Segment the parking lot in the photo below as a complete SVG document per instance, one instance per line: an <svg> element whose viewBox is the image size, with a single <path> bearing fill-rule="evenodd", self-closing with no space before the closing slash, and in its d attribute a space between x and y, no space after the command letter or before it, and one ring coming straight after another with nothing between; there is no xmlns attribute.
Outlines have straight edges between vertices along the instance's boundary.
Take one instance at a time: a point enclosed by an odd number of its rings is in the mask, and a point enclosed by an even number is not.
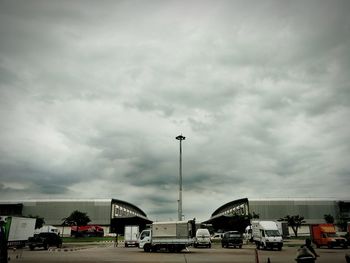
<svg viewBox="0 0 350 263"><path fill-rule="evenodd" d="M147 253L137 248L133 247L126 248L121 246L115 248L112 242L111 244L93 244L80 246L67 244L61 249L53 249L48 251L39 249L31 251L27 248L9 251L10 260L9 263L13 262L34 263L43 262L47 263L64 262L79 262L83 263L102 262L119 262L123 263L130 262L148 263L153 262L176 263L182 262L187 263L214 262L226 262L255 263L255 247L251 245L246 245L241 249L227 248L223 248L218 244L214 244L212 248L190 248L180 253L156 252L158 253ZM294 258L295 256L297 247L290 247L286 246L280 251L258 251L259 259L260 263L268 262L268 258L271 263L280 263L295 262ZM320 256L317 260L317 263L345 263L345 253L350 253L350 249L316 249Z"/></svg>

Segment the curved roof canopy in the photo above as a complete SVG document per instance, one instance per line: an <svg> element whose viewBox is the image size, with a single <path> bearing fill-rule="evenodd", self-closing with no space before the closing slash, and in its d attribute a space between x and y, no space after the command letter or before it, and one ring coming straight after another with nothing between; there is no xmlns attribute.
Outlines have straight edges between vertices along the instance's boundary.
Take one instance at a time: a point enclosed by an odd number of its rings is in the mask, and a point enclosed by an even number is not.
<svg viewBox="0 0 350 263"><path fill-rule="evenodd" d="M233 207L242 205L243 204L248 204L248 198L244 198L236 200L227 203L223 205L217 209L212 213L211 217L214 217L222 213L223 213L227 210Z"/></svg>

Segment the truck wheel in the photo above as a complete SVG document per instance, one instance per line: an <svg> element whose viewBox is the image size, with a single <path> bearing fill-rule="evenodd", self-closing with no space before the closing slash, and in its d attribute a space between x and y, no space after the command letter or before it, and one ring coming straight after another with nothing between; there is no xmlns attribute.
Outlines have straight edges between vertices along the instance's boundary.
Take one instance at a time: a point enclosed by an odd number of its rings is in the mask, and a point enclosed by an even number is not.
<svg viewBox="0 0 350 263"><path fill-rule="evenodd" d="M170 253L174 253L175 251L175 247L172 245L171 244L168 248L168 250Z"/></svg>
<svg viewBox="0 0 350 263"><path fill-rule="evenodd" d="M145 244L144 247L144 251L146 252L150 252L151 250L151 246L149 244Z"/></svg>
<svg viewBox="0 0 350 263"><path fill-rule="evenodd" d="M183 247L181 246L175 246L175 252L176 252L178 253L182 251Z"/></svg>

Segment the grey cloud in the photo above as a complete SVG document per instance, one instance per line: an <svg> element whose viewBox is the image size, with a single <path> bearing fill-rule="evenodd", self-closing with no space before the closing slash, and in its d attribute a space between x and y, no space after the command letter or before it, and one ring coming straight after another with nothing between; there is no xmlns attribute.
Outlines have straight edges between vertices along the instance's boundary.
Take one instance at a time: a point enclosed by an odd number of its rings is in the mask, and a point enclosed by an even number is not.
<svg viewBox="0 0 350 263"><path fill-rule="evenodd" d="M93 196L113 197L136 203L147 213L168 219L176 217L178 178L178 142L174 137L182 132L187 138L184 144L184 187L190 216L192 210L205 220L211 211L200 211L197 200L205 195L204 200L213 210L227 200L248 195L254 197L276 195L271 197L304 196L306 191L312 195L322 195L321 186L311 191L308 187L314 182L328 181L324 195L347 196L349 183L347 179L348 164L343 157L349 155L349 128L346 121L349 117L349 27L349 2L338 0L331 4L326 1L291 2L191 1L182 4L177 1L106 1L99 3L92 1L76 1L50 2L33 0L29 3L20 1L0 1L0 140L1 144L0 163L1 198L20 198L54 196L66 197ZM82 190L91 180L97 187L88 193ZM271 184L268 190L260 188L265 181ZM290 187L281 190L281 183L288 182Z"/></svg>

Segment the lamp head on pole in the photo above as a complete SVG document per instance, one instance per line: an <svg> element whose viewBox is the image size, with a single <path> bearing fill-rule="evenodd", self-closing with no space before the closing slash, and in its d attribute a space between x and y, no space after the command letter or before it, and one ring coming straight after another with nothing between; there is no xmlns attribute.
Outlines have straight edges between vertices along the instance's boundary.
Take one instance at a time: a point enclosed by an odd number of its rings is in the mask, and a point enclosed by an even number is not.
<svg viewBox="0 0 350 263"><path fill-rule="evenodd" d="M177 135L176 139L182 141L183 139L184 141L186 137L182 136L182 134L178 136Z"/></svg>

